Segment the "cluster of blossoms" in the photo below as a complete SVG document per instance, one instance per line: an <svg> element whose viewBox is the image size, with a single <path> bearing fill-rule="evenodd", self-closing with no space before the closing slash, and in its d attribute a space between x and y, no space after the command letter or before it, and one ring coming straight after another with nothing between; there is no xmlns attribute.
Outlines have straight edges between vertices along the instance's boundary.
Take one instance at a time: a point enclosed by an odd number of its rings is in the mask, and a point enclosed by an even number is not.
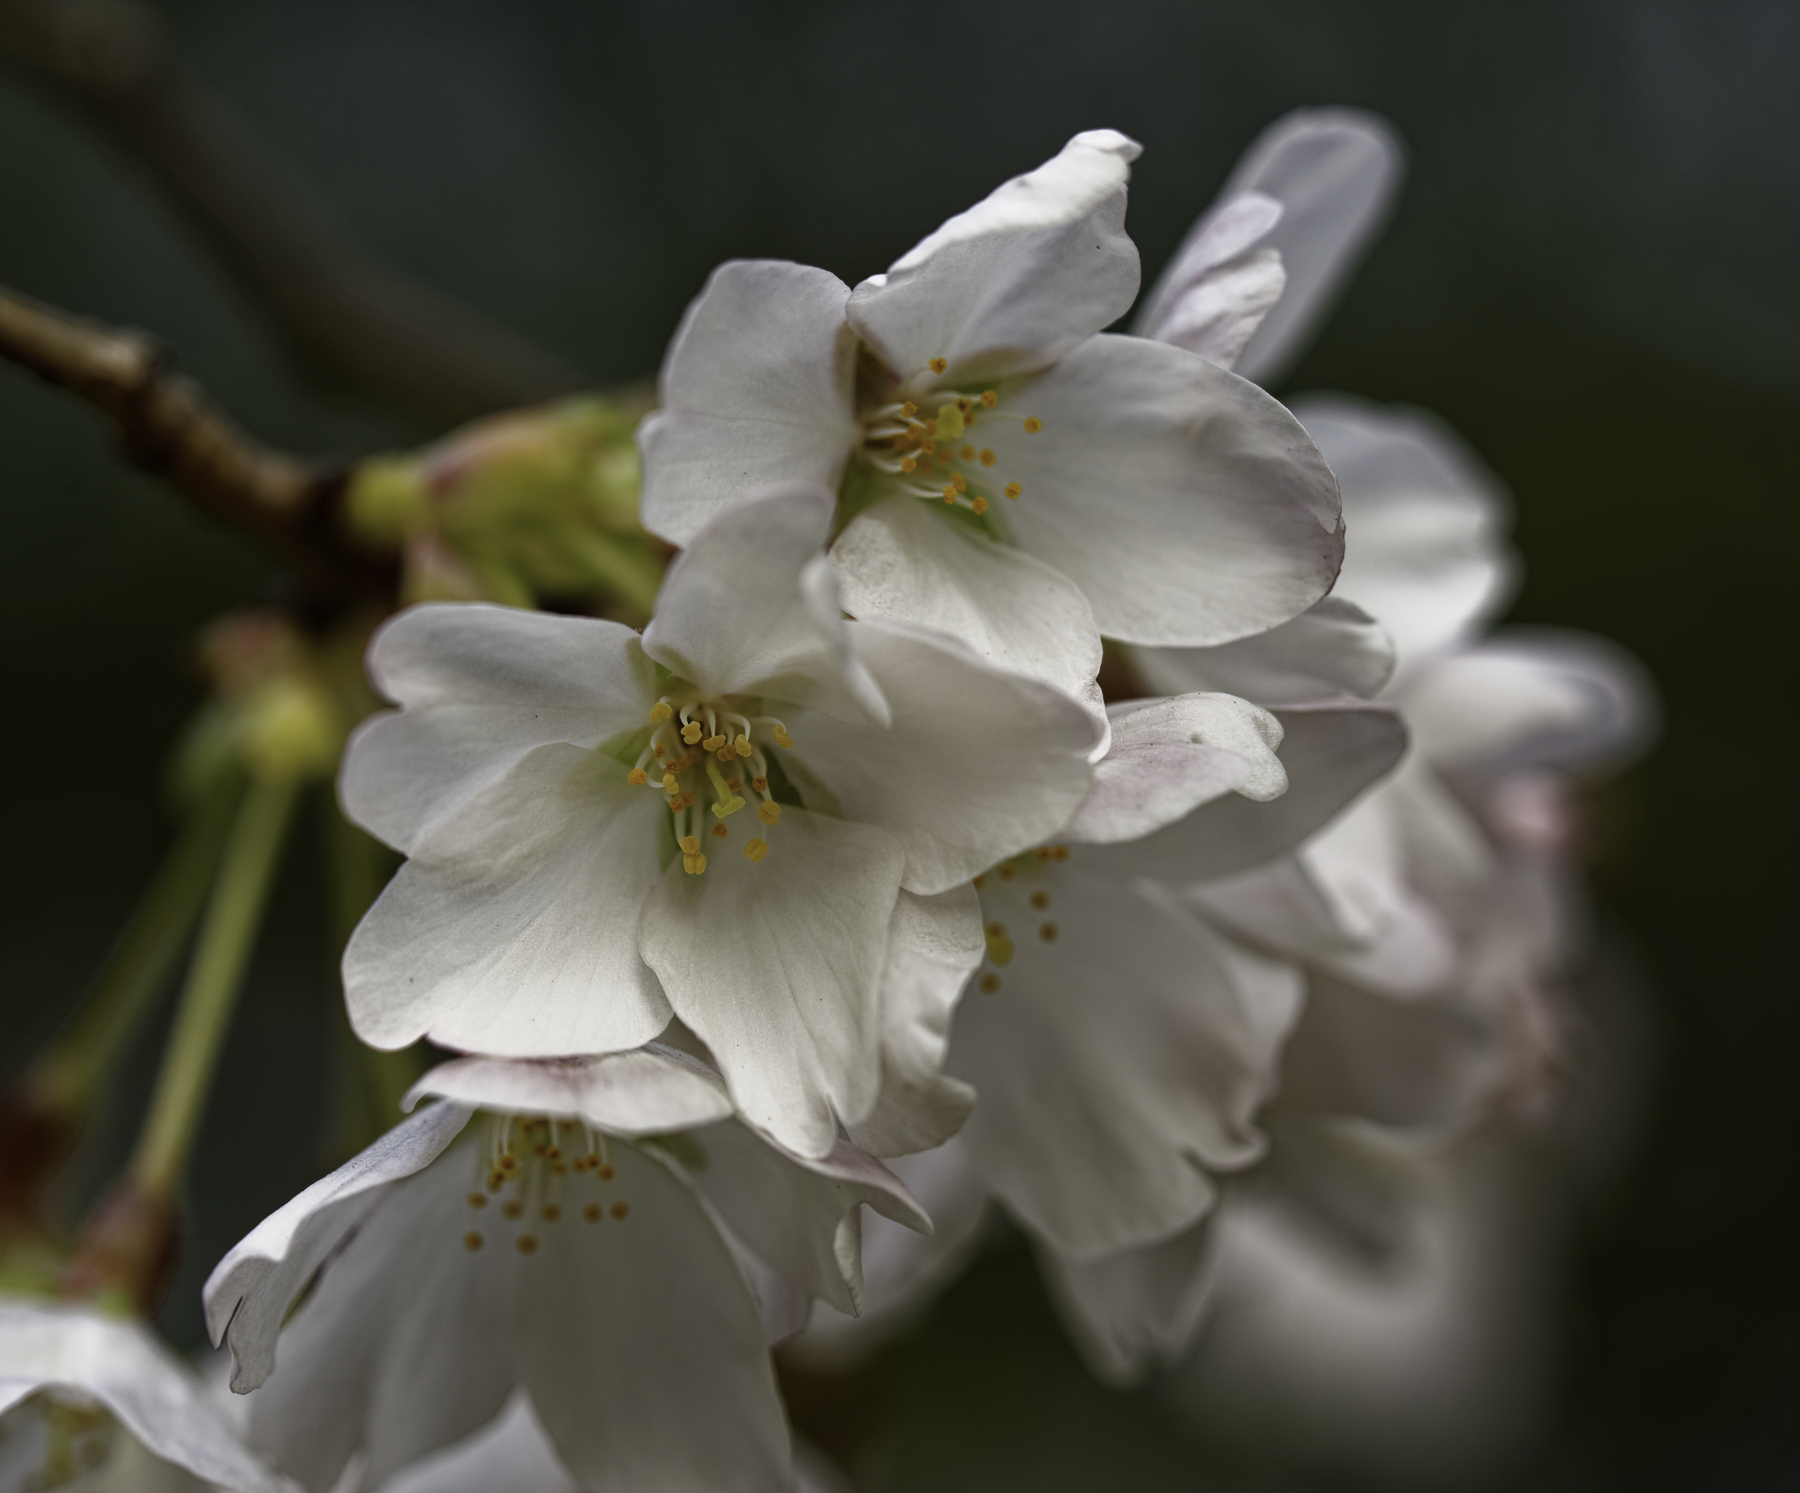
<svg viewBox="0 0 1800 1493"><path fill-rule="evenodd" d="M430 1042L459 1054L414 1083L401 1124L257 1227L213 1271L205 1311L247 1415L158 1359L149 1409L73 1352L4 1350L0 1386L65 1418L98 1401L154 1455L228 1488L790 1488L796 1476L769 1348L866 1341L965 1255L992 1201L1029 1235L1077 1338L1103 1374L1186 1360L1220 1299L1248 1298L1282 1237L1392 1241L1405 1168L1545 1095L1561 1049L1570 770L1616 756L1642 729L1642 689L1627 665L1588 639L1485 633L1512 580L1499 489L1450 435L1423 416L1333 398L1285 407L1266 392L1380 215L1396 170L1386 132L1356 115L1303 114L1263 139L1147 297L1131 336L1106 332L1141 299L1138 253L1123 229L1131 140L1084 133L856 287L791 262L729 262L712 275L675 334L641 444L643 526L677 549L642 626L475 601L424 601L380 626L367 653L369 680L390 705L351 734L338 783L345 814L406 859L351 936L342 966L352 1028L374 1050ZM415 594L479 594L481 531L446 500L463 468L370 471L356 511L405 535ZM510 545L500 601L525 601L528 544ZM621 538L589 571L650 551Z"/></svg>

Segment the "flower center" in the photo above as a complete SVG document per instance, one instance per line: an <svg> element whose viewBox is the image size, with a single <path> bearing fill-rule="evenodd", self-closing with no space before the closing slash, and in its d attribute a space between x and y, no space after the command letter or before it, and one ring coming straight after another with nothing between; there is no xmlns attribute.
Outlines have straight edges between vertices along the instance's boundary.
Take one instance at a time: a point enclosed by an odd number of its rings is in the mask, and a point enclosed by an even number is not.
<svg viewBox="0 0 1800 1493"><path fill-rule="evenodd" d="M763 829L745 842L744 855L753 863L760 863L771 850L766 834L779 822L781 811L770 786L768 751L795 745L780 719L739 709L733 699L711 700L694 697L682 703L665 696L651 708L652 735L628 776L633 785L652 786L663 793L674 820L674 831L687 874L702 875L708 866L703 836L723 841L731 836L726 821L746 807L745 789L760 800L754 812Z"/></svg>
<svg viewBox="0 0 1800 1493"><path fill-rule="evenodd" d="M1007 440L988 427L1016 421L1027 436L1043 430L1042 420L1006 408L1001 393L991 386L964 390L935 383L949 368L944 358L935 358L924 368L899 381L896 399L873 403L864 416L860 454L865 462L895 479L902 490L914 496L964 508L979 516L989 509L993 495L1016 501L1024 492L1021 482L1007 479L1004 470ZM979 437L973 432L978 421L983 428Z"/></svg>
<svg viewBox="0 0 1800 1493"><path fill-rule="evenodd" d="M1053 903L1054 867L1068 860L1071 851L1066 844L1043 846L1004 861L972 880L981 897L987 953L983 969L976 982L981 993L992 994L1001 987L1000 971L1011 963L1017 951L1011 929L1033 929L1041 943L1054 943L1060 934L1059 925L1048 914Z"/></svg>
<svg viewBox="0 0 1800 1493"><path fill-rule="evenodd" d="M557 1225L567 1215L577 1214L587 1224L597 1224L607 1217L621 1223L631 1211L626 1200L606 1195L616 1172L609 1159L605 1136L574 1120L490 1114L483 1143L476 1148L477 1180L466 1198L470 1209L492 1228L510 1230L516 1251L529 1256L539 1249L538 1228ZM465 1247L472 1252L485 1247L486 1233L473 1227L464 1236Z"/></svg>

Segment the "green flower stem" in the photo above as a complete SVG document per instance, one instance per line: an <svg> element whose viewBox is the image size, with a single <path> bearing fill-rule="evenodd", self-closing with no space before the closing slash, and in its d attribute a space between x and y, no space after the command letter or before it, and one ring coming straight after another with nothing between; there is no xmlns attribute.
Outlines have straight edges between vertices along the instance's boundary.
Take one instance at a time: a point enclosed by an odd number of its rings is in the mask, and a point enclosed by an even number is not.
<svg viewBox="0 0 1800 1493"><path fill-rule="evenodd" d="M200 799L139 902L74 1019L34 1063L25 1081L37 1104L78 1124L153 1006L197 920L220 859L242 789L241 779L227 774Z"/></svg>
<svg viewBox="0 0 1800 1493"><path fill-rule="evenodd" d="M208 905L130 1174L137 1187L151 1196L172 1197L178 1186L210 1085L211 1076L260 921L299 788L291 782L251 781L234 821Z"/></svg>

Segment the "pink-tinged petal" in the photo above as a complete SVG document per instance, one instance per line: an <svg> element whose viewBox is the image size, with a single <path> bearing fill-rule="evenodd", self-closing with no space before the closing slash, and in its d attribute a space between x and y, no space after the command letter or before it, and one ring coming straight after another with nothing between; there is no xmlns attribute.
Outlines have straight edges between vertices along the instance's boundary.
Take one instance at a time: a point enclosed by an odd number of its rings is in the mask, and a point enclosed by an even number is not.
<svg viewBox="0 0 1800 1493"><path fill-rule="evenodd" d="M1134 321L1133 334L1180 347L1227 369L1232 368L1285 287L1286 277L1279 250L1258 246L1282 218L1283 205L1262 193L1248 192L1217 202L1191 230Z"/></svg>
<svg viewBox="0 0 1800 1493"><path fill-rule="evenodd" d="M1359 607L1335 595L1327 595L1298 617L1265 632L1207 649L1135 649L1132 656L1140 676L1151 689L1169 692L1214 691L1237 695L1269 707L1320 702L1343 697L1374 698L1387 683L1394 670L1395 650L1385 629Z"/></svg>

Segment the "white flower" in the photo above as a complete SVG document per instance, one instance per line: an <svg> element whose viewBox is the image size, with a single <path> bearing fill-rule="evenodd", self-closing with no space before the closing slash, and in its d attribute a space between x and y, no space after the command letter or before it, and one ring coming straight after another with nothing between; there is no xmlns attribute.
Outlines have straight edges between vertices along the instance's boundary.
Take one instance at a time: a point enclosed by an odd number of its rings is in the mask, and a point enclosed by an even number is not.
<svg viewBox="0 0 1800 1493"><path fill-rule="evenodd" d="M229 1421L211 1403L199 1375L160 1343L143 1323L75 1303L30 1302L15 1299L0 1303L0 1486L9 1489L61 1486L80 1473L83 1488L144 1489L166 1481L171 1488L211 1484L241 1493L283 1493L294 1486L250 1451Z"/></svg>
<svg viewBox="0 0 1800 1493"><path fill-rule="evenodd" d="M1302 431L1276 401L1202 359L1170 346L1101 332L1129 308L1140 283L1137 252L1122 228L1127 170L1139 147L1114 131L1082 133L1044 167L1009 182L853 291L827 272L781 261L729 262L716 271L685 317L661 372L662 410L643 425L645 524L678 544L761 483L804 479L842 492L845 526L832 551L853 616L894 618L947 629L993 662L1055 684L1098 707L1099 633L1150 644L1211 644L1264 629L1301 612L1328 588L1342 552L1335 482Z"/></svg>
<svg viewBox="0 0 1800 1493"><path fill-rule="evenodd" d="M719 1487L779 1490L791 1486L788 1439L765 1347L768 1326L793 1324L812 1295L854 1312L859 1302L858 1234L862 1202L916 1227L929 1227L893 1175L847 1143L811 1162L775 1148L734 1119L723 1084L709 1069L670 1051L653 1049L561 1064L466 1058L433 1070L415 1091L444 1096L266 1220L220 1262L205 1290L209 1327L234 1353L233 1389L251 1392L251 1436L310 1490L330 1489L354 1457L364 1488L495 1421L519 1389L578 1485L596 1489ZM306 1302L285 1331L281 1324L304 1293Z"/></svg>
<svg viewBox="0 0 1800 1493"><path fill-rule="evenodd" d="M653 1038L677 1016L711 1047L745 1116L799 1151L820 1156L874 1108L884 1060L928 1088L929 1015L882 991L887 950L974 940L978 915L966 881L988 863L1038 842L1064 822L1091 784L1092 721L1064 695L983 664L949 641L902 624L844 622L820 546L831 514L828 494L797 488L764 495L721 514L673 564L643 638L614 623L477 606L425 606L400 615L371 645L371 676L400 709L365 724L349 746L341 786L347 813L409 858L358 930L344 958L351 1021L366 1042L398 1048L424 1034L447 1046L514 1057L624 1051Z"/></svg>

